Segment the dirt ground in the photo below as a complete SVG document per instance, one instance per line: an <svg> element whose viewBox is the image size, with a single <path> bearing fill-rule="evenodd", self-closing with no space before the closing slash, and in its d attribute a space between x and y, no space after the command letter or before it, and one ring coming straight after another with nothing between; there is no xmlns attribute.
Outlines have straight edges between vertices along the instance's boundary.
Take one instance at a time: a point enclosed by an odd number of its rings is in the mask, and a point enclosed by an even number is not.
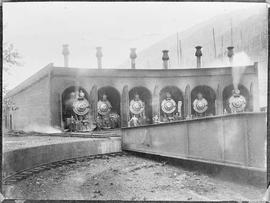
<svg viewBox="0 0 270 203"><path fill-rule="evenodd" d="M83 200L190 200L194 201L203 200L262 200L265 190L263 187L258 187L251 185L237 183L224 180L196 171L187 170L179 166L175 166L160 162L127 154L123 156L111 157L106 156L101 159L95 159L85 162L71 164L41 172L19 182L14 185L4 186L4 195L6 198L29 199L49 199L68 200L72 199Z"/></svg>

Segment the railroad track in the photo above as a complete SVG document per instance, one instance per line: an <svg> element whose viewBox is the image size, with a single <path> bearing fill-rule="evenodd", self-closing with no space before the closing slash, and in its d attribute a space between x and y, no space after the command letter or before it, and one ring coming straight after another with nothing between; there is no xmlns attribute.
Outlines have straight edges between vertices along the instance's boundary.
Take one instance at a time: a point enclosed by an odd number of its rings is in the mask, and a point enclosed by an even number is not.
<svg viewBox="0 0 270 203"><path fill-rule="evenodd" d="M2 184L5 185L11 185L29 177L33 175L41 172L44 171L59 167L70 164L72 164L80 162L86 162L95 159L107 159L110 157L122 156L126 154L125 152L116 152L114 153L103 154L95 155L91 155L86 157L82 157L70 159L63 160L61 161L53 162L37 166L26 170L20 171L5 178L3 178Z"/></svg>

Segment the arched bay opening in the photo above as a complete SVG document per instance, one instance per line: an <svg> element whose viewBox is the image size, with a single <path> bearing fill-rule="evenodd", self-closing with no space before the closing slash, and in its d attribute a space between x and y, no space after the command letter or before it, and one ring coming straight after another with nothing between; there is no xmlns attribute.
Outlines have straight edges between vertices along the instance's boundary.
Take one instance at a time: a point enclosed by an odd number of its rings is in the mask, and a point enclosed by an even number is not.
<svg viewBox="0 0 270 203"><path fill-rule="evenodd" d="M132 118L135 114L139 119L141 124L148 124L152 123L152 97L151 93L147 88L142 86L132 88L129 92L129 106L130 118ZM141 109L141 105L140 104L144 105L144 109Z"/></svg>
<svg viewBox="0 0 270 203"><path fill-rule="evenodd" d="M83 96L89 103L89 95L86 90L82 87L78 86L72 86L65 89L62 94L62 117L64 124L64 129L68 129L71 122L71 118L73 118L80 119L75 117L80 116L74 112L73 104L75 100L79 97L80 92L83 92Z"/></svg>
<svg viewBox="0 0 270 203"><path fill-rule="evenodd" d="M230 85L226 87L225 87L222 93L223 101L223 111L226 112L231 113L231 110L229 102L230 98L233 96L235 88L234 88L233 84ZM250 111L251 109L249 107L250 99L250 95L248 90L244 85L240 84L238 86L239 94L243 96L244 97L246 102L245 107L243 110L244 111Z"/></svg>
<svg viewBox="0 0 270 203"><path fill-rule="evenodd" d="M98 102L97 104L98 116L96 119L98 126L99 129L107 129L116 128L120 127L121 122L120 121L121 110L120 109L121 99L119 91L115 88L111 86L106 86L99 89L98 90Z"/></svg>
<svg viewBox="0 0 270 203"><path fill-rule="evenodd" d="M98 102L100 99L101 101L104 94L107 95L107 98L110 103L111 103L112 107L111 112L114 113L118 113L116 114L120 115L120 95L119 91L115 88L110 86L106 86L98 89Z"/></svg>
<svg viewBox="0 0 270 203"><path fill-rule="evenodd" d="M191 92L191 103L192 101L191 109L192 107L191 112L194 117L203 115L204 116L208 116L215 115L215 104L216 96L215 92L211 87L204 85L199 85L201 86L196 86Z"/></svg>
<svg viewBox="0 0 270 203"><path fill-rule="evenodd" d="M176 119L182 118L184 113L184 97L182 92L178 87L174 86L167 86L163 88L162 88L159 94L160 102L160 112L161 120L162 122L165 118L166 120L168 116L170 116Z"/></svg>

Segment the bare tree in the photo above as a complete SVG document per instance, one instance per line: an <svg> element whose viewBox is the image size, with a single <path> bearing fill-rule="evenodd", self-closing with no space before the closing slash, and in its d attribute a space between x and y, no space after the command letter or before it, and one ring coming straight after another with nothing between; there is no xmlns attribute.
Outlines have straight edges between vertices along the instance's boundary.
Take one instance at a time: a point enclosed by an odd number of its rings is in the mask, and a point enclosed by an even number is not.
<svg viewBox="0 0 270 203"><path fill-rule="evenodd" d="M3 73L6 74L10 74L10 69L17 67L21 65L20 61L21 57L17 50L15 49L13 44L5 42L4 44L3 42L3 50L2 54L3 60ZM15 110L17 109L15 106L14 102L10 99L4 98L2 104L3 113L2 116L2 121L6 120L5 119L4 115L6 115L6 112L10 110ZM8 89L8 85L4 80L3 83L2 92L3 98L6 94Z"/></svg>
<svg viewBox="0 0 270 203"><path fill-rule="evenodd" d="M20 60L21 58L21 56L17 50L15 49L13 44L12 43L4 42L3 45L3 50L2 54L3 60L3 68L4 74L10 74L10 72L9 72L11 69L22 65ZM7 91L8 86L4 81L2 92L3 90L3 95L5 95Z"/></svg>
<svg viewBox="0 0 270 203"><path fill-rule="evenodd" d="M21 62L20 64L19 60L21 57L17 50L15 49L13 44L5 42L3 45L3 68L5 72L8 72L10 68L21 65Z"/></svg>

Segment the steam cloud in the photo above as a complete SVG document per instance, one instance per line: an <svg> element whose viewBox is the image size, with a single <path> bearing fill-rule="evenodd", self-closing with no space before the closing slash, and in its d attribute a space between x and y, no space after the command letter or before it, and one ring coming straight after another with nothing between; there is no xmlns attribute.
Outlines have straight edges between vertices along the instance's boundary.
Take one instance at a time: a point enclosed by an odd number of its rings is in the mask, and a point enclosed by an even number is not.
<svg viewBox="0 0 270 203"><path fill-rule="evenodd" d="M234 55L232 67L232 71L233 85L235 90L239 89L238 88L238 84L240 83L241 78L245 71L245 66L251 64L251 61L247 54L243 52L239 52Z"/></svg>
<svg viewBox="0 0 270 203"><path fill-rule="evenodd" d="M228 58L228 56L225 61L219 60L217 60L208 65L210 66L208 67L221 67L232 66L232 76L234 88L235 90L238 89L238 86L240 82L241 78L245 71L246 66L252 64L252 62L251 60L245 52L237 52L239 53L235 53L233 57L233 61L231 65Z"/></svg>

